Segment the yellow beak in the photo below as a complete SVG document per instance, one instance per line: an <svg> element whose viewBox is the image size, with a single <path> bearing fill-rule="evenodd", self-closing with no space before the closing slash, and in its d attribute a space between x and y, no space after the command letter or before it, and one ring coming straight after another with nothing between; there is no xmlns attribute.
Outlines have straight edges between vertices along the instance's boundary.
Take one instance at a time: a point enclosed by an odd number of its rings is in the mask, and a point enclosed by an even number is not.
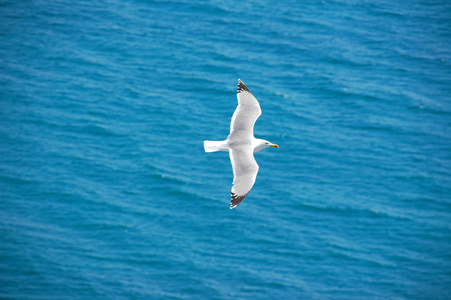
<svg viewBox="0 0 451 300"><path fill-rule="evenodd" d="M276 144L270 144L271 147L279 148L280 147Z"/></svg>

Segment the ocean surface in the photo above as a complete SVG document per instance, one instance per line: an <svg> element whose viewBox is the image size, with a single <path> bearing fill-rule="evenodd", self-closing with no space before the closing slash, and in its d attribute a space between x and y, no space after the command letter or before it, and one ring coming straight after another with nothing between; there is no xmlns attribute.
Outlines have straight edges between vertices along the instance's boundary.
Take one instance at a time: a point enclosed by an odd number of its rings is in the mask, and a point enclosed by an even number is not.
<svg viewBox="0 0 451 300"><path fill-rule="evenodd" d="M0 5L0 299L451 299L451 3L447 1L330 0L320 1L255 1L121 0L82 1L3 0ZM255 185L246 199L235 209L229 210L232 169L227 152L204 153L203 141L227 139L231 117L237 105L236 92L239 77L259 100L263 113L255 125L255 135L280 145L255 154L260 170Z"/></svg>

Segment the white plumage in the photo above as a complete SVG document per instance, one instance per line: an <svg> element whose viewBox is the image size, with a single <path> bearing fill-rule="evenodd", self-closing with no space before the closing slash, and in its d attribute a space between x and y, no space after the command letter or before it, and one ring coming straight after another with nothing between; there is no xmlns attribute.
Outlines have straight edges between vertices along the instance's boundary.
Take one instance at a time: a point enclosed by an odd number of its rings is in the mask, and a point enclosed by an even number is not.
<svg viewBox="0 0 451 300"><path fill-rule="evenodd" d="M204 146L205 152L228 151L233 169L234 178L231 193L231 202L230 209L236 207L247 195L253 186L255 182L259 167L253 155L253 153L268 147L279 147L277 145L261 139L255 139L253 131L254 125L256 121L261 114L260 106L257 100L241 80L239 80L237 93L238 105L232 117L230 129L230 133L226 141L204 141Z"/></svg>

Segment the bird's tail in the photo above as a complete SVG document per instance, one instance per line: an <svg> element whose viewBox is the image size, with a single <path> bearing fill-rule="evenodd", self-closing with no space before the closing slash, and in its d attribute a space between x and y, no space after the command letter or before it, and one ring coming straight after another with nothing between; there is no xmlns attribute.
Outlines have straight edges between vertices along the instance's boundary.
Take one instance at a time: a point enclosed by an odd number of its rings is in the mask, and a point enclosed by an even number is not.
<svg viewBox="0 0 451 300"><path fill-rule="evenodd" d="M204 140L204 148L205 152L228 151L226 152L230 151L228 149L227 142L225 141L210 141L206 140L205 142Z"/></svg>

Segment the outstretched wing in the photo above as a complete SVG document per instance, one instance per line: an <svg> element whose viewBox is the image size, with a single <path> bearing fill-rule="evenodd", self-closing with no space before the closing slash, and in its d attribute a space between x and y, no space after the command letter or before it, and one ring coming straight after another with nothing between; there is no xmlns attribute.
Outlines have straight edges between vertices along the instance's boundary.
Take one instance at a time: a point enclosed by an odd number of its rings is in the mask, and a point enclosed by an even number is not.
<svg viewBox="0 0 451 300"><path fill-rule="evenodd" d="M230 149L229 153L234 175L233 186L231 192L231 202L230 209L232 209L242 202L249 192L253 186L255 182L259 167L253 155L253 149L252 145L242 145L242 146Z"/></svg>
<svg viewBox="0 0 451 300"><path fill-rule="evenodd" d="M259 103L242 81L239 78L237 93L238 105L232 117L230 131L229 140L234 138L241 139L253 139L253 128L256 121L261 114L261 111Z"/></svg>

